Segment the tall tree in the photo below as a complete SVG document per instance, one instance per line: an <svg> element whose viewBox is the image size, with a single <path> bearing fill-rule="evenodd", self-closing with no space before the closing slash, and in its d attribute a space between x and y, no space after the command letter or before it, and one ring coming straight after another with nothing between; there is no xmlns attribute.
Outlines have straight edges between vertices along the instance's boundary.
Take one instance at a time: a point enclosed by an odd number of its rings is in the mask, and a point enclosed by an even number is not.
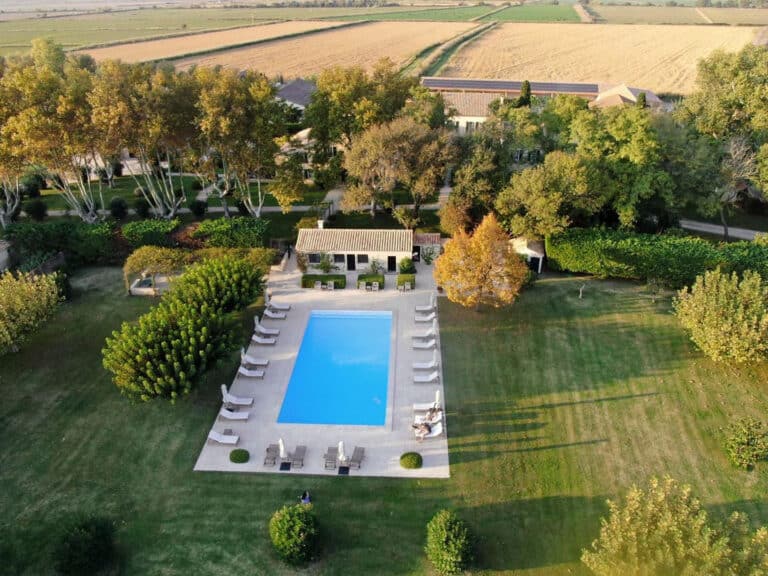
<svg viewBox="0 0 768 576"><path fill-rule="evenodd" d="M440 128L445 126L450 116L446 112L446 107L444 99L441 93L432 91L428 88L424 86L419 85L411 88L409 97L402 110L402 114L412 117L416 121L432 128Z"/></svg>
<svg viewBox="0 0 768 576"><path fill-rule="evenodd" d="M291 155L283 161L279 163L276 168L275 179L270 183L269 191L275 198L282 209L283 213L289 212L292 204L302 200L306 193L306 186L304 182L301 158L295 155Z"/></svg>
<svg viewBox="0 0 768 576"><path fill-rule="evenodd" d="M501 228L492 212L486 216L471 237L460 230L446 243L444 252L435 263L434 275L437 285L444 288L449 299L463 306L477 308L482 305L498 307L513 303L526 280L529 272L526 263L514 252L507 235Z"/></svg>

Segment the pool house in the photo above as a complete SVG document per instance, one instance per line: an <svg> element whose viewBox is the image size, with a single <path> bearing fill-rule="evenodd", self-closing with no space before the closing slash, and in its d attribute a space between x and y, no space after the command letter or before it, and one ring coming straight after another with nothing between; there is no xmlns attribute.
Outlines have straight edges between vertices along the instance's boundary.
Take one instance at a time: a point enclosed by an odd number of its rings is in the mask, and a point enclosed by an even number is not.
<svg viewBox="0 0 768 576"><path fill-rule="evenodd" d="M367 270L373 260L377 261L386 273L397 273L399 262L405 258L412 258L414 250L414 235L412 230L333 229L300 229L295 249L297 253L306 255L310 267L317 267L323 254L329 254L337 270L349 272Z"/></svg>

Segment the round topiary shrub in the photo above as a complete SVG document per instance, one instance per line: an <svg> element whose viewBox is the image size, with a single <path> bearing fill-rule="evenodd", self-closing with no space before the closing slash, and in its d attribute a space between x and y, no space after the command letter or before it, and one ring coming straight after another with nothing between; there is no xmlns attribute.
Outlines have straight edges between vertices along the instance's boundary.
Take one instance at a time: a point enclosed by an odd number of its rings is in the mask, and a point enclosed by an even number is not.
<svg viewBox="0 0 768 576"><path fill-rule="evenodd" d="M197 220L202 220L208 208L208 203L203 200L198 200L196 199L189 203L189 208L191 212Z"/></svg>
<svg viewBox="0 0 768 576"><path fill-rule="evenodd" d="M24 206L24 210L27 215L34 220L39 222L46 218L48 209L46 203L39 199L28 201Z"/></svg>
<svg viewBox="0 0 768 576"><path fill-rule="evenodd" d="M400 464L402 468L409 469L418 469L422 467L423 461L421 454L414 452L407 452L402 454L400 458Z"/></svg>
<svg viewBox="0 0 768 576"><path fill-rule="evenodd" d="M145 198L142 197L135 200L134 207L137 215L141 218L148 218L150 211L150 206Z"/></svg>
<svg viewBox="0 0 768 576"><path fill-rule="evenodd" d="M249 462L249 451L245 449L235 449L230 452L229 458L231 462L239 464Z"/></svg>
<svg viewBox="0 0 768 576"><path fill-rule="evenodd" d="M319 528L311 505L303 504L287 505L274 513L269 524L269 535L275 550L286 563L297 565L310 561L316 552L319 538Z"/></svg>
<svg viewBox="0 0 768 576"><path fill-rule="evenodd" d="M110 202L110 212L113 218L117 220L123 220L127 216L128 212L128 205L125 199L121 197L114 197Z"/></svg>
<svg viewBox="0 0 768 576"><path fill-rule="evenodd" d="M425 549L427 557L439 574L456 574L466 569L472 560L472 548L471 537L465 523L453 512L446 510L440 510L427 525L427 543Z"/></svg>
<svg viewBox="0 0 768 576"><path fill-rule="evenodd" d="M65 531L54 552L54 559L58 573L65 575L74 575L93 574L111 563L115 556L114 537L115 527L110 519L102 517L90 517L75 523Z"/></svg>

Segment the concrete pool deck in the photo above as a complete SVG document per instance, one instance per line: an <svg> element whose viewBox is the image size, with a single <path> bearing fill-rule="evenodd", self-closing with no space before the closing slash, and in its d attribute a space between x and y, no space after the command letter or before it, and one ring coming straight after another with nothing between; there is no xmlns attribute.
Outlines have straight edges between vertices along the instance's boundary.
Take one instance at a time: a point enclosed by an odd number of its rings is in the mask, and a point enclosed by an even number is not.
<svg viewBox="0 0 768 576"><path fill-rule="evenodd" d="M229 388L232 395L254 397L253 406L239 408L250 413L247 421L230 421L217 417L211 429L221 432L227 428L240 437L237 447L250 451L250 462L236 465L228 461L232 447L206 441L194 468L198 471L215 471L315 475L338 475L338 470L325 470L323 454L343 440L349 457L356 446L365 447L365 456L361 468L350 471L350 476L400 477L405 478L448 478L450 474L447 441L447 416L443 411L443 435L419 442L413 434L413 403L433 402L436 390L440 390L441 404L445 407L439 333L439 316L437 349L439 382L430 384L413 384L413 362L426 362L432 359L432 351L412 349L412 336L428 331L432 324L415 322L415 306L426 304L435 290L431 266L417 264L417 289L408 293L397 292L394 275L386 276L386 288L375 293L354 289L357 273L348 274L347 289L330 291L299 288L300 274L292 257L283 271L273 268L269 276L268 286L275 302L292 305L285 320L263 319L264 327L281 329L275 345L250 344L248 355L270 359L263 380L237 375ZM323 425L307 424L279 424L277 420L311 310L386 310L392 312L393 344L391 349L386 426ZM263 464L266 447L277 442L280 437L284 440L287 451L292 452L298 444L307 447L303 468L280 472L279 465L268 467ZM400 456L407 451L418 451L423 457L423 468L415 470L402 469L399 463Z"/></svg>

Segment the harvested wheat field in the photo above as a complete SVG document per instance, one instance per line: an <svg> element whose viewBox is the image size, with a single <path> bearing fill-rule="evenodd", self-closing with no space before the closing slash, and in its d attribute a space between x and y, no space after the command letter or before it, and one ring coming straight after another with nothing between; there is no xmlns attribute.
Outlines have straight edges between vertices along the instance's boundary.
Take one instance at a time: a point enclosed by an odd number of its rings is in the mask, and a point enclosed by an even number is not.
<svg viewBox="0 0 768 576"><path fill-rule="evenodd" d="M383 57L388 57L400 66L427 46L442 42L473 27L475 23L446 22L434 23L404 22L376 22L363 24L344 29L314 33L298 38L279 40L254 46L183 59L176 62L178 68L186 68L194 64L208 66L222 65L239 69L255 69L270 76L282 74L286 78L312 75L332 66L347 66L358 65L368 68Z"/></svg>
<svg viewBox="0 0 768 576"><path fill-rule="evenodd" d="M555 81L625 83L658 92L688 93L694 88L697 61L717 48L735 52L752 40L757 29L749 27L619 25L544 24L505 24L497 27L456 53L441 72L442 76L484 78L527 79L534 81Z"/></svg>
<svg viewBox="0 0 768 576"><path fill-rule="evenodd" d="M178 37L115 45L101 48L87 49L82 51L91 55L98 61L109 59L120 59L127 62L135 62L180 57L191 53L217 49L250 42L256 42L278 37L337 26L340 23L325 21L293 21L289 22L269 23L242 28L188 35Z"/></svg>

